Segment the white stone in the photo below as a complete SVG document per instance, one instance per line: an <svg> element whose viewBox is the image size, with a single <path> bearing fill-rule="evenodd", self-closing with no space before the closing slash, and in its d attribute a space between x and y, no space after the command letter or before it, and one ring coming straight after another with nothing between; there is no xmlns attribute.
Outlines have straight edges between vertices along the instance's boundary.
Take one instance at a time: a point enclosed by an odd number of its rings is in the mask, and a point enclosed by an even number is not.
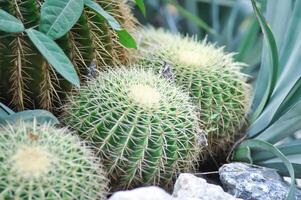
<svg viewBox="0 0 301 200"><path fill-rule="evenodd" d="M238 199L223 191L223 189L219 186L207 183L205 179L201 178L199 178L191 174L186 173L182 173L178 178L175 184L173 194L172 196L177 200L236 200Z"/></svg>
<svg viewBox="0 0 301 200"><path fill-rule="evenodd" d="M113 196L108 200L173 200L173 198L167 192L162 189L158 187L152 186L148 187L144 187L126 191L122 191L114 193Z"/></svg>

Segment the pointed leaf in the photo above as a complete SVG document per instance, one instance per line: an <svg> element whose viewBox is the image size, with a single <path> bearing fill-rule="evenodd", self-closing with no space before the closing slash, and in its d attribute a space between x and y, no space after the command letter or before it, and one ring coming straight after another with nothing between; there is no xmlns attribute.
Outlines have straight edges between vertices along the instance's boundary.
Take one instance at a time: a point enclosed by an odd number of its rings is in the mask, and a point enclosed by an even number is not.
<svg viewBox="0 0 301 200"><path fill-rule="evenodd" d="M81 15L83 11L84 6L83 5L83 0L46 0L43 4L41 10L41 18L39 30L54 40L59 38L66 34L74 25L77 22Z"/></svg>
<svg viewBox="0 0 301 200"><path fill-rule="evenodd" d="M6 117L0 117L0 124L10 123L12 124L17 122L20 121L30 122L35 120L36 119L38 123L48 123L59 124L59 122L57 118L51 113L47 111L43 110L27 110L29 111L24 111L12 114Z"/></svg>
<svg viewBox="0 0 301 200"><path fill-rule="evenodd" d="M24 26L22 22L16 18L5 11L1 9L0 10L0 31L6 32L9 33L16 33L23 32L24 30Z"/></svg>
<svg viewBox="0 0 301 200"><path fill-rule="evenodd" d="M143 14L145 17L146 15L146 9L144 4L144 0L135 0L136 3L139 8Z"/></svg>
<svg viewBox="0 0 301 200"><path fill-rule="evenodd" d="M4 104L0 102L0 117L5 117L9 115L16 113L8 107L4 105Z"/></svg>
<svg viewBox="0 0 301 200"><path fill-rule="evenodd" d="M136 49L137 47L136 41L135 40L126 30L122 29L122 28L117 20L104 10L100 5L95 2L91 0L84 0L84 2L85 6L86 6L93 10L97 13L104 19L108 22L108 23L117 33L118 34L120 43L125 47L129 48L133 48Z"/></svg>
<svg viewBox="0 0 301 200"><path fill-rule="evenodd" d="M266 43L268 47L268 52L263 52L268 55L268 59L263 62L259 73L258 78L256 85L255 94L252 107L254 111L252 118L253 121L255 121L251 126L248 131L249 136L253 136L257 134L261 131L265 129L272 120L273 116L265 117L260 116L266 105L274 88L277 78L277 71L279 67L278 53L278 49L276 44L275 39L271 30L265 19L259 10L256 4L255 0L252 0L252 5L256 16L263 32Z"/></svg>
<svg viewBox="0 0 301 200"><path fill-rule="evenodd" d="M118 37L119 35L119 40L122 45L128 48L132 48L137 49L137 45L135 39L125 30L120 30L122 31L117 31Z"/></svg>
<svg viewBox="0 0 301 200"><path fill-rule="evenodd" d="M52 40L49 37L42 33L36 30L32 29L27 29L26 32L31 40L39 51L54 69L69 82L78 87L79 87L80 83L79 78L74 67L71 62L60 47Z"/></svg>
<svg viewBox="0 0 301 200"><path fill-rule="evenodd" d="M85 6L86 6L93 10L97 13L108 22L108 23L113 29L117 31L122 29L118 21L112 16L107 12L97 3L92 0L84 0L84 2Z"/></svg>

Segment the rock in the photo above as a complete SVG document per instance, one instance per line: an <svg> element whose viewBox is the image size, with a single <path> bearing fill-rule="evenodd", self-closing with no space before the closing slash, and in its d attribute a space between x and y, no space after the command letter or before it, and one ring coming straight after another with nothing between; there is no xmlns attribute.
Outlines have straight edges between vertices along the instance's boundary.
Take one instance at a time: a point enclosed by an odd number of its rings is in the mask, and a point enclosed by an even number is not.
<svg viewBox="0 0 301 200"><path fill-rule="evenodd" d="M158 187L152 186L148 187L143 187L131 190L126 191L122 191L114 193L113 196L108 200L173 200L173 198L166 192L162 189Z"/></svg>
<svg viewBox="0 0 301 200"><path fill-rule="evenodd" d="M229 163L231 164L226 164L219 169L220 179L224 187L229 193L245 200L284 200L286 197L289 190L289 184L278 174L276 170L268 168L257 166L241 163ZM297 199L301 199L301 191L297 189Z"/></svg>
<svg viewBox="0 0 301 200"><path fill-rule="evenodd" d="M183 173L178 178L175 184L173 194L172 196L177 200L236 200L236 198L235 198L229 194L224 192L222 188L219 186L211 184L208 184L205 179L201 178L199 178L191 174Z"/></svg>

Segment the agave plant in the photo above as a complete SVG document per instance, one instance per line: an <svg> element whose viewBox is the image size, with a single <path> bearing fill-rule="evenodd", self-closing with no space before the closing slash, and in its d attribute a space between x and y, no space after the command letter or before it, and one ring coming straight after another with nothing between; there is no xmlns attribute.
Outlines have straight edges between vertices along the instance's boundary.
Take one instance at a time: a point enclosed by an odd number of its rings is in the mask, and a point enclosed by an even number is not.
<svg viewBox="0 0 301 200"><path fill-rule="evenodd" d="M275 168L283 175L288 175L292 177L291 190L288 195L288 199L295 199L294 191L295 185L294 181L295 177L301 178L301 140L295 137L296 132L301 129L301 87L300 83L301 73L300 62L301 56L300 52L301 42L300 38L301 34L301 22L300 18L301 8L301 1L295 1L291 0L285 1L279 0L267 1L267 11L265 19L258 8L255 0L252 0L254 11L265 37L265 45L263 49L262 62L258 77L254 94L252 109L250 114L251 124L246 134L245 139L235 150L232 159L239 161L245 161L264 166Z"/></svg>
<svg viewBox="0 0 301 200"><path fill-rule="evenodd" d="M26 108L42 108L50 110L55 106L60 105L60 102L66 94L72 88L70 83L78 87L83 77L89 74L89 68L93 60L95 60L95 65L91 65L99 69L106 65L117 63L127 63L129 58L129 51L126 47L135 48L135 42L131 36L126 30L131 31L135 26L135 21L130 12L130 7L122 1L110 0L42 0L37 1L31 0L20 1L2 0L0 5L0 97L2 101L10 105L17 110L22 110Z"/></svg>

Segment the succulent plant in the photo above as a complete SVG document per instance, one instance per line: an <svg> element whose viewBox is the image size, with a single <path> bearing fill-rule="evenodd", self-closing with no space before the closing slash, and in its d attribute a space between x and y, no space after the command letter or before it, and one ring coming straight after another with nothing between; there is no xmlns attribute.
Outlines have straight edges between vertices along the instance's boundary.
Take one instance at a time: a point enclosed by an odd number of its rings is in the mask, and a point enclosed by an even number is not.
<svg viewBox="0 0 301 200"><path fill-rule="evenodd" d="M202 146L200 143L203 135L198 129L197 117L193 106L189 101L189 97L173 85L150 70L145 71L136 66L132 66L130 70L123 68L101 73L97 79L91 81L85 86L81 88L77 95L71 97L65 109L66 113L64 119L67 125L78 131L82 137L93 144L98 150L98 154L101 158L112 182L112 189L117 189L130 188L141 185L158 184L164 187L168 187L172 179L176 173L193 169L195 160Z"/></svg>
<svg viewBox="0 0 301 200"><path fill-rule="evenodd" d="M247 112L249 93L247 85L245 82L245 76L239 71L243 64L233 61L233 54L228 54L223 51L223 48L218 48L213 44L207 43L206 40L199 42L196 38L186 37L179 35L173 35L162 30L156 30L151 28L141 30L137 35L137 39L140 47L138 62L147 68L151 66L162 73L162 63L166 62L169 67L169 73L172 73L177 85L183 88L183 90L189 93L193 101L197 106L200 119L200 127L208 133L209 153L215 155L222 153L233 144L238 133L245 121L245 116Z"/></svg>
<svg viewBox="0 0 301 200"><path fill-rule="evenodd" d="M11 125L1 126L0 131L0 199L21 199L25 200L29 199L36 200L44 199L51 200L70 200L72 199L85 200L105 199L107 181L104 176L98 160L86 146L80 140L65 129L58 129L49 124L39 125L35 121L30 123L21 122L16 125Z"/></svg>
<svg viewBox="0 0 301 200"><path fill-rule="evenodd" d="M66 95L66 91L71 91L71 85L56 72L52 68L28 37L25 32L15 33L6 33L0 31L0 97L1 101L17 110L21 110L35 108L41 108L51 110L60 104L62 100ZM75 67L81 79L85 76L89 74L89 69L92 61L95 61L95 67L99 69L107 65L118 63L126 64L130 58L129 54L129 50L123 47L118 39L118 34L110 27L106 21L93 10L86 6L78 21L66 35L56 40L57 44L59 45ZM40 19L44 13L40 11L44 1L38 0L27 0L21 1L5 0L0 2L0 9L14 16L22 22L26 29L39 26ZM98 3L106 12L110 14L120 23L122 27L129 31L133 31L136 22L133 16L131 15L129 6L124 1L110 0L93 0ZM54 1L45 1L46 2L56 2Z"/></svg>

